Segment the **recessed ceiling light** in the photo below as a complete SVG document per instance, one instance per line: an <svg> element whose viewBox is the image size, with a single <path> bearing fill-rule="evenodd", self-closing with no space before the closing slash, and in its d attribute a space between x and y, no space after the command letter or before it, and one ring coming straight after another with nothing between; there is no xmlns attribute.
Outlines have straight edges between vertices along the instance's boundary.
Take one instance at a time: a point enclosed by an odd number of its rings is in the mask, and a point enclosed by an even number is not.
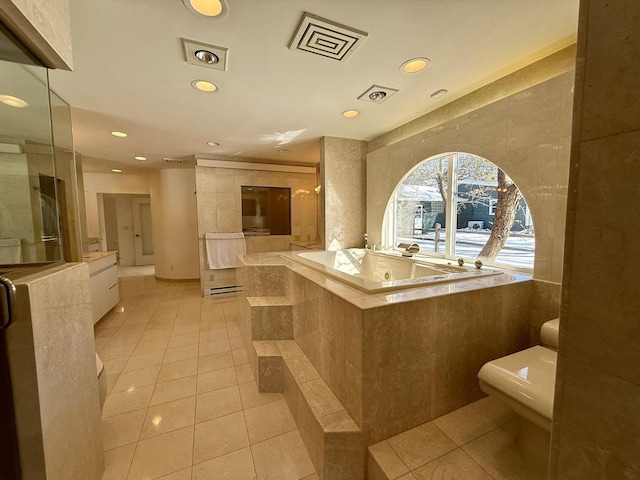
<svg viewBox="0 0 640 480"><path fill-rule="evenodd" d="M422 70L427 67L430 62L429 58L421 57L417 57L419 58L414 58L407 61L402 64L400 68L406 73L416 73Z"/></svg>
<svg viewBox="0 0 640 480"><path fill-rule="evenodd" d="M349 110L342 112L342 116L346 117L347 118L351 118L355 117L359 115L359 111L355 110Z"/></svg>
<svg viewBox="0 0 640 480"><path fill-rule="evenodd" d="M147 160L147 158L143 156L135 156L134 159L139 161L143 161Z"/></svg>
<svg viewBox="0 0 640 480"><path fill-rule="evenodd" d="M207 145L211 146L216 147L220 145L218 142L213 141L209 141L208 140Z"/></svg>
<svg viewBox="0 0 640 480"><path fill-rule="evenodd" d="M111 131L110 134L116 137L123 138L128 136L129 135L123 132L117 131Z"/></svg>
<svg viewBox="0 0 640 480"><path fill-rule="evenodd" d="M194 52L194 56L199 60L204 63L210 65L217 64L220 60L219 56L209 50L199 49Z"/></svg>
<svg viewBox="0 0 640 480"><path fill-rule="evenodd" d="M441 98L447 94L449 90L445 89L441 89L436 91L431 94L431 98L436 99Z"/></svg>
<svg viewBox="0 0 640 480"><path fill-rule="evenodd" d="M215 92L219 89L217 85L211 82L204 80L195 80L190 84L196 89L200 91L210 93Z"/></svg>
<svg viewBox="0 0 640 480"><path fill-rule="evenodd" d="M122 170L120 169L112 169L111 171L115 173L122 173Z"/></svg>
<svg viewBox="0 0 640 480"><path fill-rule="evenodd" d="M222 18L229 12L225 0L182 0L189 10L204 16Z"/></svg>
<svg viewBox="0 0 640 480"><path fill-rule="evenodd" d="M289 151L291 150L282 148L277 150L280 152L291 152Z"/></svg>
<svg viewBox="0 0 640 480"><path fill-rule="evenodd" d="M8 95L0 95L0 102L1 102L9 106L17 108L24 108L28 106L28 103L24 100L14 96Z"/></svg>

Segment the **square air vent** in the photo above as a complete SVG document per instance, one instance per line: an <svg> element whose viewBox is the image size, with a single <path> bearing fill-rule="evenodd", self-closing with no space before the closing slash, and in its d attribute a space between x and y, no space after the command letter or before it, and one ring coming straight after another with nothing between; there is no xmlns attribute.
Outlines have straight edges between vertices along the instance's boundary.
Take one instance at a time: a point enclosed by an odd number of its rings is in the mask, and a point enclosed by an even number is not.
<svg viewBox="0 0 640 480"><path fill-rule="evenodd" d="M358 97L359 100L366 101L374 103L382 103L390 97L399 91L399 90L388 87L385 87L377 85L373 85Z"/></svg>
<svg viewBox="0 0 640 480"><path fill-rule="evenodd" d="M299 25L289 45L290 49L314 54L339 61L345 61L353 52L364 40L369 34L305 12Z"/></svg>
<svg viewBox="0 0 640 480"><path fill-rule="evenodd" d="M182 41L186 59L189 64L225 71L227 68L227 64L228 48L203 43L185 39L183 37Z"/></svg>

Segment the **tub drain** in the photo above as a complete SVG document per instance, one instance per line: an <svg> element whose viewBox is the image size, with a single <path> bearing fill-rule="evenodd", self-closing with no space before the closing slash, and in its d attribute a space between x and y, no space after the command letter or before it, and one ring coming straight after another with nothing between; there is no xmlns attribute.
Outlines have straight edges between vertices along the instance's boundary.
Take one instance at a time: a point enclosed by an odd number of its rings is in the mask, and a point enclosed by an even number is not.
<svg viewBox="0 0 640 480"><path fill-rule="evenodd" d="M389 272L385 272L384 275L384 279L386 280L390 280L391 276Z"/></svg>

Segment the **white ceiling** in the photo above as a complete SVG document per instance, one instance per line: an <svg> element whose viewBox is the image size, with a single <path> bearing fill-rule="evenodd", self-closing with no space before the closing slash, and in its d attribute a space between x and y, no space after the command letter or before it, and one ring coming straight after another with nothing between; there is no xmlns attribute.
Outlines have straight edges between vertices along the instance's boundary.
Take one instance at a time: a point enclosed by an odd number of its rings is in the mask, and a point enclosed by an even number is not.
<svg viewBox="0 0 640 480"><path fill-rule="evenodd" d="M319 161L318 139L324 135L368 140L575 42L578 0L400 0L393 2L378 0L228 0L229 15L217 21L191 13L180 0L117 0L101 1L71 0L74 71L51 71L51 87L73 107L75 149L84 155L107 160L104 168L119 164L142 167L133 156L147 156L145 167L162 167L162 158L205 154L312 163ZM290 40L305 11L368 33L365 42L344 62L288 50ZM227 72L186 64L180 38L229 47ZM360 101L356 98L373 84L400 89L398 93L381 104ZM433 61L425 71L410 75L398 70L403 61L420 55ZM209 94L196 91L190 84L194 79L207 79L220 86L220 92ZM352 120L341 117L341 111L357 108L362 114ZM450 93L440 100L430 99L430 94L445 87ZM125 140L110 136L111 129L129 133ZM209 140L220 142L219 148L206 145Z"/></svg>

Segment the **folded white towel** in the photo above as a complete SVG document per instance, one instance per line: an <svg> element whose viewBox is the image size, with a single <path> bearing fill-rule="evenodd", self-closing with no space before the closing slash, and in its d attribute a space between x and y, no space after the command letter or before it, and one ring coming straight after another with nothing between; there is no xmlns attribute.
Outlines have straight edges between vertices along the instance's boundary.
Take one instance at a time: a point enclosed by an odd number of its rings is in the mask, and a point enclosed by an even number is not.
<svg viewBox="0 0 640 480"><path fill-rule="evenodd" d="M237 262L236 255L246 253L246 247L244 233L205 233L205 240L208 264L210 269L220 269L233 268L237 267Z"/></svg>

